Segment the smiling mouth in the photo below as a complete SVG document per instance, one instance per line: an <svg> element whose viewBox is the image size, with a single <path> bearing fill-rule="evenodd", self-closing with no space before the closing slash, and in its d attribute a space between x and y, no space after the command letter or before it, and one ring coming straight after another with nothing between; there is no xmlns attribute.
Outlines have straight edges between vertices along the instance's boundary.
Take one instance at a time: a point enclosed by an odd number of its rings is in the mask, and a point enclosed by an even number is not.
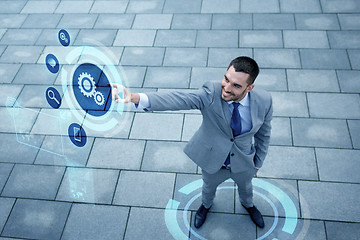
<svg viewBox="0 0 360 240"><path fill-rule="evenodd" d="M223 93L222 93L224 97L229 97L233 94L230 93L226 93L228 92L223 91Z"/></svg>

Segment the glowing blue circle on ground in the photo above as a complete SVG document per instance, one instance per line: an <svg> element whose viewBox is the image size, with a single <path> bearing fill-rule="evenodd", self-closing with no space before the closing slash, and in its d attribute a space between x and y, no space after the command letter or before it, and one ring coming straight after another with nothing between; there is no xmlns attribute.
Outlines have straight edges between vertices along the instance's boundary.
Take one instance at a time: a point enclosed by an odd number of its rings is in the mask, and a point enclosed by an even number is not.
<svg viewBox="0 0 360 240"><path fill-rule="evenodd" d="M107 113L110 108L112 101L111 92L111 88L109 85L109 81L105 73L97 66L93 64L89 63L85 63L78 66L75 71L73 77L72 85L74 94L77 101L83 110L89 114L96 117L102 116Z"/></svg>
<svg viewBox="0 0 360 240"><path fill-rule="evenodd" d="M297 225L298 218L297 211L295 205L291 199L284 191L272 184L264 180L253 178L253 186L258 187L262 189L275 197L280 203L284 209L285 213L285 222L281 230L289 234L293 234ZM165 222L168 229L172 235L176 239L189 239L187 235L183 233L177 221L177 212L180 202L170 198L166 207L165 212ZM266 238L271 234L278 224L278 219L279 215L277 210L275 206L271 200L266 196L260 192L254 191L254 193L258 195L268 202L272 208L274 213L274 220L273 224L269 230L264 234L256 240L261 240ZM193 197L187 202L183 212L183 220L186 227L194 236L202 240L207 240L203 236L199 235L195 230L191 228L189 223L187 217L188 210L190 206L201 194L201 192ZM188 184L178 190L179 192L187 195L198 189L202 187L202 179L199 179ZM223 187L219 187L219 189L232 189L237 187L231 186L227 186ZM229 179L225 182L234 182ZM273 240L277 240L275 237Z"/></svg>
<svg viewBox="0 0 360 240"><path fill-rule="evenodd" d="M58 34L58 38L60 43L65 47L69 46L70 42L70 36L68 32L66 30L62 29L61 29Z"/></svg>

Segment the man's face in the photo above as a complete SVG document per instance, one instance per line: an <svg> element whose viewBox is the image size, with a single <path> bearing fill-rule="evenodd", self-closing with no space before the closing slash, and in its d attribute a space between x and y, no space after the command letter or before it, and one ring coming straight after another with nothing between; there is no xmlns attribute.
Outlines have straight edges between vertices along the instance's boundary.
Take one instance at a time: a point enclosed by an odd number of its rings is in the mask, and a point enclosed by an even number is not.
<svg viewBox="0 0 360 240"><path fill-rule="evenodd" d="M249 78L249 74L242 72L236 72L233 66L231 66L226 73L223 78L221 82L222 90L222 94L221 96L223 100L228 101L239 101L244 98L246 94L252 90L254 86L254 84L248 85L247 80Z"/></svg>

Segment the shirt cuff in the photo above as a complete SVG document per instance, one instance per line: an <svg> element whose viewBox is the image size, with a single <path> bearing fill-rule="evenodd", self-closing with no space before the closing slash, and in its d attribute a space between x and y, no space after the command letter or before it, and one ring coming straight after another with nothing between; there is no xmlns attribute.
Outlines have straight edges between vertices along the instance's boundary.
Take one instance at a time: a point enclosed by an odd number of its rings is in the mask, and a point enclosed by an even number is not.
<svg viewBox="0 0 360 240"><path fill-rule="evenodd" d="M138 108L145 110L143 111L148 111L148 108L150 108L150 103L147 95L143 93L138 93L139 95L139 104L135 104L135 107Z"/></svg>

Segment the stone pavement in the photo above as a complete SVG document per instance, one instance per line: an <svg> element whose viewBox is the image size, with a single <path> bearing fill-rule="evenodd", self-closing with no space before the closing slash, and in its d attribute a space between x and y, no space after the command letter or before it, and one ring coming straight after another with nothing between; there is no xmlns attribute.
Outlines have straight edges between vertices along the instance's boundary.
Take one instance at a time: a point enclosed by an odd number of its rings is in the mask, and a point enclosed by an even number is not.
<svg viewBox="0 0 360 240"><path fill-rule="evenodd" d="M360 238L360 36L360 0L166 0L70 1L0 0L0 239L188 239L325 239L332 240ZM221 79L230 60L240 55L253 56L262 69L255 86L270 91L273 97L274 114L271 144L266 162L254 180L255 202L265 216L266 225L265 229L257 229L241 206L233 183L229 181L221 185L215 202L207 221L200 230L192 229L195 212L200 203L201 170L185 156L182 150L201 122L199 111L157 112L144 113L127 104L122 114L113 109L108 114L117 124L111 129L99 131L100 125L108 120L95 121L88 113L85 118L84 127L88 137L84 147L76 147L69 139L67 129L71 123L81 123L85 114L81 109L74 109L69 101L64 100L59 110L51 108L45 97L46 88L53 86L65 97L67 93L66 78L75 65L65 62L70 52L82 49L74 61L85 62L100 55L91 53L89 44L114 57L109 65L103 57L99 63L110 69L112 62L122 74L124 84L132 90L141 92L197 89L204 81ZM45 58L50 52L59 59L61 67L59 73L51 74L45 66ZM56 35L62 27L70 33L71 43L67 48L60 45Z"/></svg>

